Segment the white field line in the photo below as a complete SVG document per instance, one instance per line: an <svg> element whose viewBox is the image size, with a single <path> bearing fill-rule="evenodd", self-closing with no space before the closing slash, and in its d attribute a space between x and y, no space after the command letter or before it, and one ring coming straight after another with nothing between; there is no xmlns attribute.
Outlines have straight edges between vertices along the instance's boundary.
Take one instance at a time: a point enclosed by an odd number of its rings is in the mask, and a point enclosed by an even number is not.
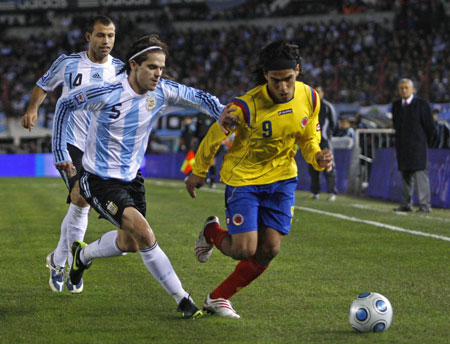
<svg viewBox="0 0 450 344"><path fill-rule="evenodd" d="M341 214L328 212L316 209L309 208L298 206L294 208L306 211L334 217L345 220L355 222L362 223L379 227L394 231L402 232L414 235L429 237L450 242L450 237L427 233L422 232L403 228L382 223L374 221L365 220L353 217L346 216Z"/></svg>

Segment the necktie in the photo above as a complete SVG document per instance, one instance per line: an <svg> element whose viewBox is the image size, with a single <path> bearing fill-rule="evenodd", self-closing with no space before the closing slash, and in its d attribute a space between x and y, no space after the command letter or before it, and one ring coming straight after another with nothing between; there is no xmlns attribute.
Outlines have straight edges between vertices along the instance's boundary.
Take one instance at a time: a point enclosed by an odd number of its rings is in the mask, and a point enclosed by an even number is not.
<svg viewBox="0 0 450 344"><path fill-rule="evenodd" d="M408 104L407 100L404 100L403 106L407 106Z"/></svg>

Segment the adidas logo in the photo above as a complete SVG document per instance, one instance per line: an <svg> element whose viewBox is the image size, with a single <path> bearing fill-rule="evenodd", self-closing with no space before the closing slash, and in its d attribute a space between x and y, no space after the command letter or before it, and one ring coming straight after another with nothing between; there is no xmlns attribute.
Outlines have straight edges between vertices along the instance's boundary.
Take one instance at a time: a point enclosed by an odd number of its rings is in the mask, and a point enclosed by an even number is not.
<svg viewBox="0 0 450 344"><path fill-rule="evenodd" d="M99 73L97 72L91 76L93 77L91 78L97 79L101 79L101 77Z"/></svg>

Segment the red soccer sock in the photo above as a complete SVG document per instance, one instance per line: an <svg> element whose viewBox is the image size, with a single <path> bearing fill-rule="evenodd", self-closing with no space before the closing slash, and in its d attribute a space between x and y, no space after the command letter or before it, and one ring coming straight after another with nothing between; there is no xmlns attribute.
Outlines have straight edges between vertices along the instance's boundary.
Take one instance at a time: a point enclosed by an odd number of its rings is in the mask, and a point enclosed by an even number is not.
<svg viewBox="0 0 450 344"><path fill-rule="evenodd" d="M213 243L220 251L222 246L222 242L225 237L229 235L228 231L221 227L218 223L214 222L208 225L205 229L205 236L208 242Z"/></svg>
<svg viewBox="0 0 450 344"><path fill-rule="evenodd" d="M215 289L210 295L211 298L222 298L229 299L236 293L248 285L265 271L268 266L263 266L253 257L239 262L236 267L232 274Z"/></svg>

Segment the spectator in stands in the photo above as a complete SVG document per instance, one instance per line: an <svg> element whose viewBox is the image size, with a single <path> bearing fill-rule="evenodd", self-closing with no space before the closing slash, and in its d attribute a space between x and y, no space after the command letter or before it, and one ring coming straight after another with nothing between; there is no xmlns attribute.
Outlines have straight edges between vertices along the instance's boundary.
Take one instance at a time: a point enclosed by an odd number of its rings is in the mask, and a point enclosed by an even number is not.
<svg viewBox="0 0 450 344"><path fill-rule="evenodd" d="M316 89L320 97L320 104L319 121L321 132L321 138L320 147L322 150L329 149L333 154L333 148L331 139L337 128L337 115L334 106L324 98L324 92L322 86L317 86ZM328 201L335 201L337 193L335 165L334 167L334 163L332 169L323 171L326 181L328 195ZM308 171L311 179L310 192L310 199L318 199L321 188L320 183L320 171L316 170L310 163L308 166Z"/></svg>
<svg viewBox="0 0 450 344"><path fill-rule="evenodd" d="M350 137L354 139L355 135L355 131L349 118L345 116L338 119L338 130L336 134L336 136L343 137Z"/></svg>
<svg viewBox="0 0 450 344"><path fill-rule="evenodd" d="M430 145L430 148L441 149L450 149L450 128L449 124L443 121L439 121L439 108L434 108L432 114L433 112L433 117L435 128L435 134Z"/></svg>
<svg viewBox="0 0 450 344"><path fill-rule="evenodd" d="M402 176L402 204L393 211L409 212L413 210L413 199L414 185L416 185L419 204L418 212L422 212L427 213L431 212L430 195L430 188L427 170L427 143L431 141L435 130L431 109L429 102L425 99L415 96L413 83L410 79L404 78L399 81L398 86L398 92L401 98L393 102L392 106L393 122L393 126L395 130L395 144L397 156L398 167Z"/></svg>

